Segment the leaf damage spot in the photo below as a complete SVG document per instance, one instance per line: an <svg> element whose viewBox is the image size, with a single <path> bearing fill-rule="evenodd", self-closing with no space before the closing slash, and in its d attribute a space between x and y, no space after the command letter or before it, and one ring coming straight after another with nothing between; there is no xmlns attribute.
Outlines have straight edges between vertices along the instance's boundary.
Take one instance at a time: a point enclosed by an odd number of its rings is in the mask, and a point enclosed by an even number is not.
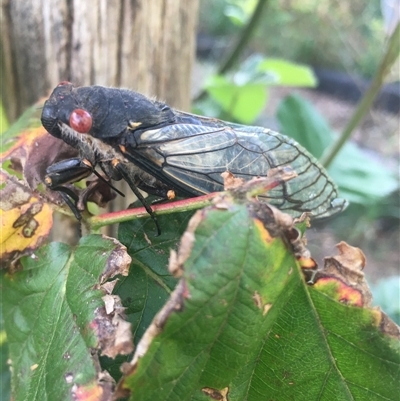
<svg viewBox="0 0 400 401"><path fill-rule="evenodd" d="M346 266L352 270L363 270L366 264L366 258L362 250L356 247L349 246L346 242L342 241L336 245L339 251L339 255L336 255L335 258L341 265Z"/></svg>
<svg viewBox="0 0 400 401"><path fill-rule="evenodd" d="M226 387L221 390L213 389L215 388L206 387L202 387L202 392L211 398L211 399L219 401L229 401L228 395L229 391L229 387Z"/></svg>
<svg viewBox="0 0 400 401"><path fill-rule="evenodd" d="M41 245L49 234L52 224L52 209L41 198L13 176L4 171L0 171L0 182L5 184L0 193L1 236L0 241L1 245L0 260L1 264L10 268L10 272L18 270L17 262L23 255L28 255Z"/></svg>
<svg viewBox="0 0 400 401"><path fill-rule="evenodd" d="M105 305L105 309L107 314L111 314L115 309L116 307L116 303L118 303L118 296L108 294L102 297Z"/></svg>
<svg viewBox="0 0 400 401"><path fill-rule="evenodd" d="M29 204L28 208L21 208L21 215L14 222L12 226L13 228L17 228L22 227L22 235L26 238L30 238L34 235L36 230L39 226L38 220L35 220L34 216L39 213L42 209L43 205L37 202Z"/></svg>
<svg viewBox="0 0 400 401"><path fill-rule="evenodd" d="M254 220L254 223L259 232L261 237L267 245L272 245L274 238L280 238L284 240L291 249L301 268L308 282L312 284L318 265L311 255L310 251L306 248L307 239L295 225L295 219L272 206L259 202L257 203L253 202L248 204L249 211ZM301 218L296 220L299 223L307 223L308 216L304 213ZM292 270L288 273L291 274Z"/></svg>
<svg viewBox="0 0 400 401"><path fill-rule="evenodd" d="M340 255L325 258L324 267L316 273L314 281L314 286L318 289L337 301L351 305L361 307L370 307L372 302L372 295L362 271L366 263L366 259L363 253L359 248L353 247L344 242L340 242L337 246Z"/></svg>
<svg viewBox="0 0 400 401"><path fill-rule="evenodd" d="M67 372L64 376L64 378L67 384L71 384L73 382L74 376L72 372Z"/></svg>
<svg viewBox="0 0 400 401"><path fill-rule="evenodd" d="M193 246L195 239L194 233L197 227L203 219L203 215L202 210L194 214L190 220L187 229L182 236L179 244L178 251L171 250L170 254L168 270L175 277L181 277L183 273L183 268L184 264L189 257L192 251Z"/></svg>
<svg viewBox="0 0 400 401"><path fill-rule="evenodd" d="M78 401L94 401L92 400L101 401L106 401L112 399L112 382L102 382L100 383L92 382L86 385L81 385L73 384L71 391L73 400Z"/></svg>
<svg viewBox="0 0 400 401"><path fill-rule="evenodd" d="M373 311L375 319L375 325L384 333L394 338L399 340L400 338L400 327L390 319L388 315L387 315L378 307L377 307L373 309Z"/></svg>
<svg viewBox="0 0 400 401"><path fill-rule="evenodd" d="M123 319L123 309L119 296L111 296L106 296L106 307L97 309L95 314L96 316L92 322L91 327L95 332L97 337L101 354L114 359L117 355L127 355L133 351L133 344L132 339L131 324ZM111 302L109 301L110 297L114 300Z"/></svg>
<svg viewBox="0 0 400 401"><path fill-rule="evenodd" d="M131 258L127 252L127 248L116 239L107 237L103 235L102 238L112 242L114 247L106 261L104 269L99 278L99 283L95 285L95 289L99 289L106 294L101 298L104 302L104 307L95 309L95 317L90 324L90 328L94 331L98 341L98 346L102 355L114 358L118 355L127 355L133 351L133 346L131 324L125 320L124 313L125 309L122 305L120 297L116 295L111 295L117 280L108 281L119 275L127 276L130 268Z"/></svg>
<svg viewBox="0 0 400 401"><path fill-rule="evenodd" d="M258 307L256 308L262 309L262 302L260 294L256 291L255 292L252 297L253 301L254 299L255 305Z"/></svg>
<svg viewBox="0 0 400 401"><path fill-rule="evenodd" d="M152 244L151 240L149 238L145 232L143 233L145 241L147 242L150 247Z"/></svg>
<svg viewBox="0 0 400 401"><path fill-rule="evenodd" d="M272 305L271 303L268 303L264 305L263 310L263 316L265 316L268 312L271 309Z"/></svg>
<svg viewBox="0 0 400 401"><path fill-rule="evenodd" d="M325 258L324 268L316 272L314 287L336 300L343 303L353 306L367 308L371 308L372 300L372 294L364 275L363 270L366 264L366 258L363 252L358 247L353 247L342 241L337 246L340 255ZM400 340L400 327L393 322L379 307L374 307L371 311L374 317L374 323L383 333Z"/></svg>
<svg viewBox="0 0 400 401"><path fill-rule="evenodd" d="M273 304L269 303L263 304L262 298L258 291L255 291L252 297L253 300L255 304L262 312L263 316L265 316L271 308Z"/></svg>
<svg viewBox="0 0 400 401"><path fill-rule="evenodd" d="M363 306L363 295L361 291L354 288L348 285L341 280L337 278L333 277L324 277L319 279L314 285L314 287L325 293L329 295L333 298L342 303L349 305L361 307Z"/></svg>
<svg viewBox="0 0 400 401"><path fill-rule="evenodd" d="M265 227L262 221L258 219L254 219L254 223L258 230L262 239L267 243L269 244L273 241L273 237L271 236L269 232Z"/></svg>
<svg viewBox="0 0 400 401"><path fill-rule="evenodd" d="M230 201L227 200L227 196L223 193L217 193L217 195L213 198L212 203L215 208L221 210L228 210L231 204Z"/></svg>
<svg viewBox="0 0 400 401"><path fill-rule="evenodd" d="M285 167L279 167L270 169L267 173L267 177L254 177L240 185L240 179L233 176L233 174L229 173L231 176L228 175L226 179L233 184L230 192L236 201L246 201L255 199L258 195L265 195L270 191L285 182L297 177L297 174L291 167L287 166Z"/></svg>
<svg viewBox="0 0 400 401"><path fill-rule="evenodd" d="M178 255L176 251L172 249L170 251L170 255L168 265L168 270L171 275L175 277L181 277L183 274L183 269L182 264L179 263Z"/></svg>
<svg viewBox="0 0 400 401"><path fill-rule="evenodd" d="M316 262L313 258L309 257L310 258L304 257L300 257L297 259L302 269L312 270L316 270L318 267L317 263Z"/></svg>
<svg viewBox="0 0 400 401"><path fill-rule="evenodd" d="M241 178L238 178L233 174L229 171L226 171L220 174L224 181L224 189L225 191L233 189L235 189L242 186L245 182L245 180Z"/></svg>
<svg viewBox="0 0 400 401"><path fill-rule="evenodd" d="M126 276L128 275L131 262L131 258L127 252L127 248L114 238L108 237L103 235L102 238L112 241L115 245L115 247L107 260L106 266L103 272L100 277L100 284L105 285L106 281L118 275ZM110 290L106 292L111 292Z"/></svg>

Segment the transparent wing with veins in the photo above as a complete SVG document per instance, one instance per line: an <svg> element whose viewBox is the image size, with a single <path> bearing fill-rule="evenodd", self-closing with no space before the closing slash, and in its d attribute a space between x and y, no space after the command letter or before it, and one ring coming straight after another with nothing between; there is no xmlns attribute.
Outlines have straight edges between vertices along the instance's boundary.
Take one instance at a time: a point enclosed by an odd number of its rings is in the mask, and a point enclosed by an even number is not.
<svg viewBox="0 0 400 401"><path fill-rule="evenodd" d="M158 178L186 194L197 195L223 190L223 179L220 174L227 171L247 181L253 177L266 176L268 171L273 168L289 166L297 173L297 177L280 185L261 198L296 217L305 212L312 212L314 217L327 217L345 208L347 204L345 200L338 198L337 188L323 168L312 155L293 140L273 131L260 127L243 126L210 119L201 118L208 125L192 124L175 124L152 130L148 130L135 137L135 143L127 141L127 151L134 162Z"/></svg>

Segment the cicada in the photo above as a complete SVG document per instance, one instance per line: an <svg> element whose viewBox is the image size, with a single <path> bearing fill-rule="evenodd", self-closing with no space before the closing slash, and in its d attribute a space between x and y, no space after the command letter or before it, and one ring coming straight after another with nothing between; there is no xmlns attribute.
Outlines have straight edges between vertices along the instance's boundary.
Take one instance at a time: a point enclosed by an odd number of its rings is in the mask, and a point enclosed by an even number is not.
<svg viewBox="0 0 400 401"><path fill-rule="evenodd" d="M162 198L169 198L171 193L183 197L193 197L224 190L222 173L228 172L247 181L254 177L263 177L273 168L290 167L297 173L297 177L278 186L259 198L296 217L307 211L315 218L328 217L344 209L348 203L339 197L337 188L325 170L309 152L292 139L266 128L242 125L175 110L164 103L130 90L98 86L74 87L70 82L62 82L54 90L44 105L41 118L43 126L51 134L79 150L80 157L61 162L47 168L46 184L51 188L61 191L68 200L69 194L64 185L87 176L99 166L106 176L113 180L124 179L144 203L138 188ZM152 209L145 203L150 214ZM75 206L69 199L70 206Z"/></svg>

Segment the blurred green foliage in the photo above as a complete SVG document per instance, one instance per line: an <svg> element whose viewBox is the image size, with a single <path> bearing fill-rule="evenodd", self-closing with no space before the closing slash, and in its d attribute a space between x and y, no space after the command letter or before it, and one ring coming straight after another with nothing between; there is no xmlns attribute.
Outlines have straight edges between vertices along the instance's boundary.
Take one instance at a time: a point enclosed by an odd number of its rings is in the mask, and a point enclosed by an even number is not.
<svg viewBox="0 0 400 401"><path fill-rule="evenodd" d="M10 387L11 373L9 368L8 359L8 346L7 342L6 333L4 329L4 320L3 315L2 308L0 308L0 400L10 400Z"/></svg>
<svg viewBox="0 0 400 401"><path fill-rule="evenodd" d="M292 86L315 87L316 83L316 79L312 71L307 67L292 63L279 59L267 59L259 55L253 55L243 62L237 70L231 74L210 76L205 83L205 89L213 100L221 107L223 111L229 115L231 119L246 124L252 124L264 108L268 98L268 88L271 86Z"/></svg>
<svg viewBox="0 0 400 401"><path fill-rule="evenodd" d="M210 98L195 104L195 113L217 117L245 124L252 124L265 108L269 94L269 87L276 86L298 86L311 88L316 86L317 81L312 71L309 67L289 62L282 59L271 59L255 54L246 59L234 72L223 75L212 75L205 81L205 88Z"/></svg>
<svg viewBox="0 0 400 401"><path fill-rule="evenodd" d="M195 104L196 113L220 118L248 125L254 125L257 118L265 107L268 97L268 87L279 85L290 86L315 87L316 82L311 69L302 65L298 65L279 59L270 59L257 55L253 55L243 62L236 71L225 75L212 76L205 82L205 88L209 95L209 99ZM343 148L328 170L339 188L340 195L352 203L361 206L363 216L369 215L366 209L374 211L374 218L381 216L385 209L377 207L383 199L390 199L389 195L398 189L399 185L394 172L390 171L379 160L373 160L368 156L355 144L348 142ZM280 132L293 138L303 146L318 159L337 137L323 116L309 103L299 96L290 95L283 100L278 108L276 117L280 126ZM400 213L398 204L394 203L390 205L394 217Z"/></svg>
<svg viewBox="0 0 400 401"><path fill-rule="evenodd" d="M356 0L344 2L328 0L280 0L268 2L263 21L257 28L252 44L252 51L261 53L319 67L355 72L370 78L376 70L379 61L383 53L382 44L385 38L384 25L379 0L373 0L366 2L362 0ZM200 7L199 30L218 37L226 37L228 41L232 35L238 31L238 26L246 22L256 4L256 0L201 0Z"/></svg>
<svg viewBox="0 0 400 401"><path fill-rule="evenodd" d="M360 205L369 206L379 202L381 198L386 197L399 187L394 173L389 170L381 163L370 158L356 145L351 142L347 142L338 155L329 169L329 173L339 187L341 196L345 198L351 203L355 203ZM335 139L336 135L322 115L309 103L300 97L291 95L285 98L281 103L277 112L277 117L280 123L282 133L293 138L311 152L315 157L319 158ZM368 159L368 163L364 162Z"/></svg>
<svg viewBox="0 0 400 401"><path fill-rule="evenodd" d="M0 103L0 134L1 134L7 130L9 126L8 120L5 113L4 109L1 102Z"/></svg>
<svg viewBox="0 0 400 401"><path fill-rule="evenodd" d="M400 276L393 276L383 279L379 280L376 284L372 286L374 297L374 305L378 305L400 326Z"/></svg>

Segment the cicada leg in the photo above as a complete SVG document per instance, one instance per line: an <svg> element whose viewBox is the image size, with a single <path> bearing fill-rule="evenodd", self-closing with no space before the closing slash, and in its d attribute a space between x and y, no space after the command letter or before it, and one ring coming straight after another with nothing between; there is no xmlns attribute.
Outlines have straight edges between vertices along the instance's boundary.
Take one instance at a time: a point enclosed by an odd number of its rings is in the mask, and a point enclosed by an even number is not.
<svg viewBox="0 0 400 401"><path fill-rule="evenodd" d="M137 184L135 181L135 176L132 176L126 166L115 159L112 163L113 167L128 184L131 189L135 195L142 204L147 212L155 223L157 231L157 236L161 235L161 230L157 219L152 209L148 204L146 200L140 192ZM144 188L141 186L142 190Z"/></svg>
<svg viewBox="0 0 400 401"><path fill-rule="evenodd" d="M71 158L73 159L64 160L52 165L47 168L44 182L49 189L57 191L65 202L69 207L77 219L81 221L81 213L77 206L80 197L71 189L65 186L67 184L76 182L89 176L93 171L93 167L91 163L85 159L77 158Z"/></svg>

